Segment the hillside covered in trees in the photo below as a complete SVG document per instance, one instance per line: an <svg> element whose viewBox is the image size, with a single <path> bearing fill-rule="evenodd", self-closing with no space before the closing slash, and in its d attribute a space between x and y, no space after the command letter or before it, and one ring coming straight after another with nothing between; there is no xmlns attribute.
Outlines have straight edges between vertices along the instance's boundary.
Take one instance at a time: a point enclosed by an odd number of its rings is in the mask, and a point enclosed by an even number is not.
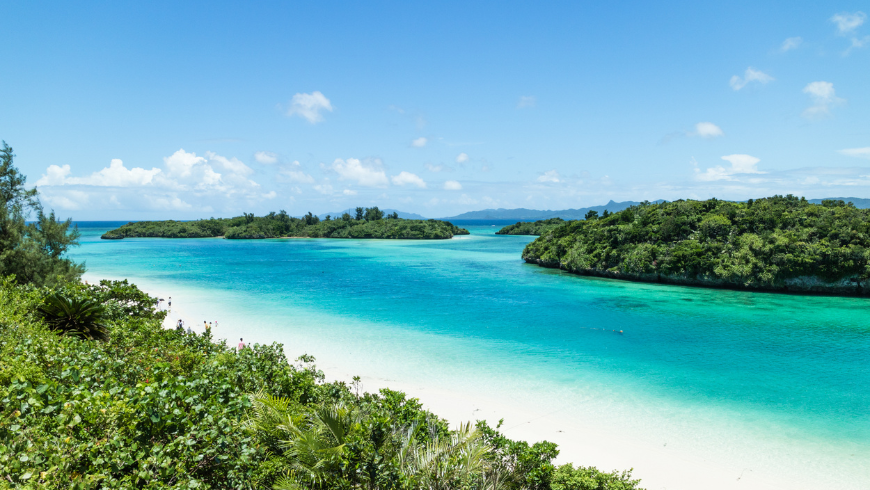
<svg viewBox="0 0 870 490"><path fill-rule="evenodd" d="M469 234L467 230L455 226L449 222L434 220L411 220L401 219L394 213L385 216L377 207L367 208L359 207L353 216L347 213L334 219L330 215L322 219L309 213L302 218L291 217L284 211L260 217L249 214L233 218L215 218L193 221L145 221L129 223L104 234L102 239L118 239L133 237L189 238L222 237L229 239L258 239L288 237L331 238L425 239L448 239L456 235Z"/></svg>
<svg viewBox="0 0 870 490"><path fill-rule="evenodd" d="M557 267L574 273L644 281L655 281L694 285L785 291L862 295L870 294L870 210L860 209L842 201L826 201L814 205L803 198L778 196L739 203L713 199L705 201L684 200L655 204L644 203L605 217L569 222L547 232L526 247L522 256L525 261L548 267Z"/></svg>

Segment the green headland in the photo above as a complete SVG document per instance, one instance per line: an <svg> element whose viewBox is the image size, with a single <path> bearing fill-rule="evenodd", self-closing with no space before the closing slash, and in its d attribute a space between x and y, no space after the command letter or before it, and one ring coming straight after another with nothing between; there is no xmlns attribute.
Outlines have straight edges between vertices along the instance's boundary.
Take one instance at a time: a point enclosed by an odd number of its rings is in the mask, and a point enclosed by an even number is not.
<svg viewBox="0 0 870 490"><path fill-rule="evenodd" d="M787 195L742 202L682 200L657 204L641 204L605 217L590 217L586 220L569 222L544 232L523 251L522 257L527 262L580 274L631 280L760 290L857 295L870 295L870 210L856 208L852 204L834 200L813 204L803 198Z"/></svg>

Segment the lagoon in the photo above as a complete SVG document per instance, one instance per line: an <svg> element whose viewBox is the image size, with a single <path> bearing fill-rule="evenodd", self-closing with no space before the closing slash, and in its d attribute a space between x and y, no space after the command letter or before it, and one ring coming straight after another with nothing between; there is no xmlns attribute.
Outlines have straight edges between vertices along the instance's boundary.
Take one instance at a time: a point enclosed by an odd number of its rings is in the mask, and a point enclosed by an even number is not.
<svg viewBox="0 0 870 490"><path fill-rule="evenodd" d="M577 276L523 263L519 254L532 237L495 235L502 222L455 222L473 234L448 240L418 241L314 239L270 240L168 239L99 240L99 236L120 223L79 223L83 245L70 254L87 263L86 279L127 278L149 291L173 297L173 312L201 331L202 320L218 321L217 336L249 342L282 342L291 357L311 353L331 380L361 376L365 390L388 386L403 389L452 421L505 418L502 429L512 438L556 441L563 450L559 460L611 469L632 467L648 488L870 488L870 299L774 294L634 283Z"/></svg>

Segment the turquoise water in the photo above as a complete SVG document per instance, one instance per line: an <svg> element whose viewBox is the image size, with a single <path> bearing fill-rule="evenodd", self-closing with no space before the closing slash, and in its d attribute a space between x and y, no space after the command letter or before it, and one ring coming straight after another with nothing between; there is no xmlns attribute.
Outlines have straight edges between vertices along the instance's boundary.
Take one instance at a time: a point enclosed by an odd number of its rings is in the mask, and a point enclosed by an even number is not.
<svg viewBox="0 0 870 490"><path fill-rule="evenodd" d="M869 488L870 476L870 299L752 293L633 283L581 277L525 264L518 257L532 237L494 236L497 227L481 224L469 226L473 235L445 241L148 239L99 240L99 234L114 225L82 223L82 246L73 252L74 259L86 261L90 277L126 277L174 296L177 307L200 316L187 319L191 324L218 318L221 333L247 337L246 341L282 341L291 352L315 354L324 369L339 365L360 374L401 381L424 380L429 386L465 390L510 400L566 417L589 417L626 435L652 441L670 437L685 450L726 458L738 465L754 463L767 478L818 479L817 488Z"/></svg>

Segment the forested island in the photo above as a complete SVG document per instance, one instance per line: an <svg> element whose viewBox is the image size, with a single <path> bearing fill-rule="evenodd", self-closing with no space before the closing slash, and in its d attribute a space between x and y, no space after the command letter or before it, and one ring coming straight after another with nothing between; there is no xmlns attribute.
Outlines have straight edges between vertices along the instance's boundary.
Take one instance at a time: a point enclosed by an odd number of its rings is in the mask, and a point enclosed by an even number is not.
<svg viewBox="0 0 870 490"><path fill-rule="evenodd" d="M813 205L805 199L789 195L740 202L683 200L656 204L644 203L604 217L568 222L543 234L524 249L522 258L527 262L581 274L632 280L743 289L858 295L870 295L870 210L856 208L850 203L832 200Z"/></svg>
<svg viewBox="0 0 870 490"><path fill-rule="evenodd" d="M328 382L307 354L290 363L280 343L232 349L206 332L199 334L161 327L167 313L156 308L157 300L125 281L80 282L84 267L65 257L67 248L77 245L78 234L69 221L60 222L42 208L36 190L25 188L26 179L12 164L12 149L4 144L0 152L0 338L0 488L88 489L95 488L369 489L566 490L632 490L640 488L629 472L602 472L595 468L552 463L559 452L556 444L544 441L533 444L511 440L483 421L451 428L447 421L425 410L418 400L385 388L378 393L362 393L358 383ZM39 219L27 224L31 213Z"/></svg>
<svg viewBox="0 0 870 490"><path fill-rule="evenodd" d="M381 239L448 239L456 235L468 235L468 231L449 222L436 220L411 220L398 218L396 213L386 215L376 207L368 208L357 207L354 217L347 213L335 219L328 215L323 220L309 212L304 218L291 217L284 210L261 217L246 213L242 216L231 218L215 218L192 221L143 221L129 223L102 235L102 239L122 239L128 237L193 238L222 237L229 239L259 239L289 237Z"/></svg>

